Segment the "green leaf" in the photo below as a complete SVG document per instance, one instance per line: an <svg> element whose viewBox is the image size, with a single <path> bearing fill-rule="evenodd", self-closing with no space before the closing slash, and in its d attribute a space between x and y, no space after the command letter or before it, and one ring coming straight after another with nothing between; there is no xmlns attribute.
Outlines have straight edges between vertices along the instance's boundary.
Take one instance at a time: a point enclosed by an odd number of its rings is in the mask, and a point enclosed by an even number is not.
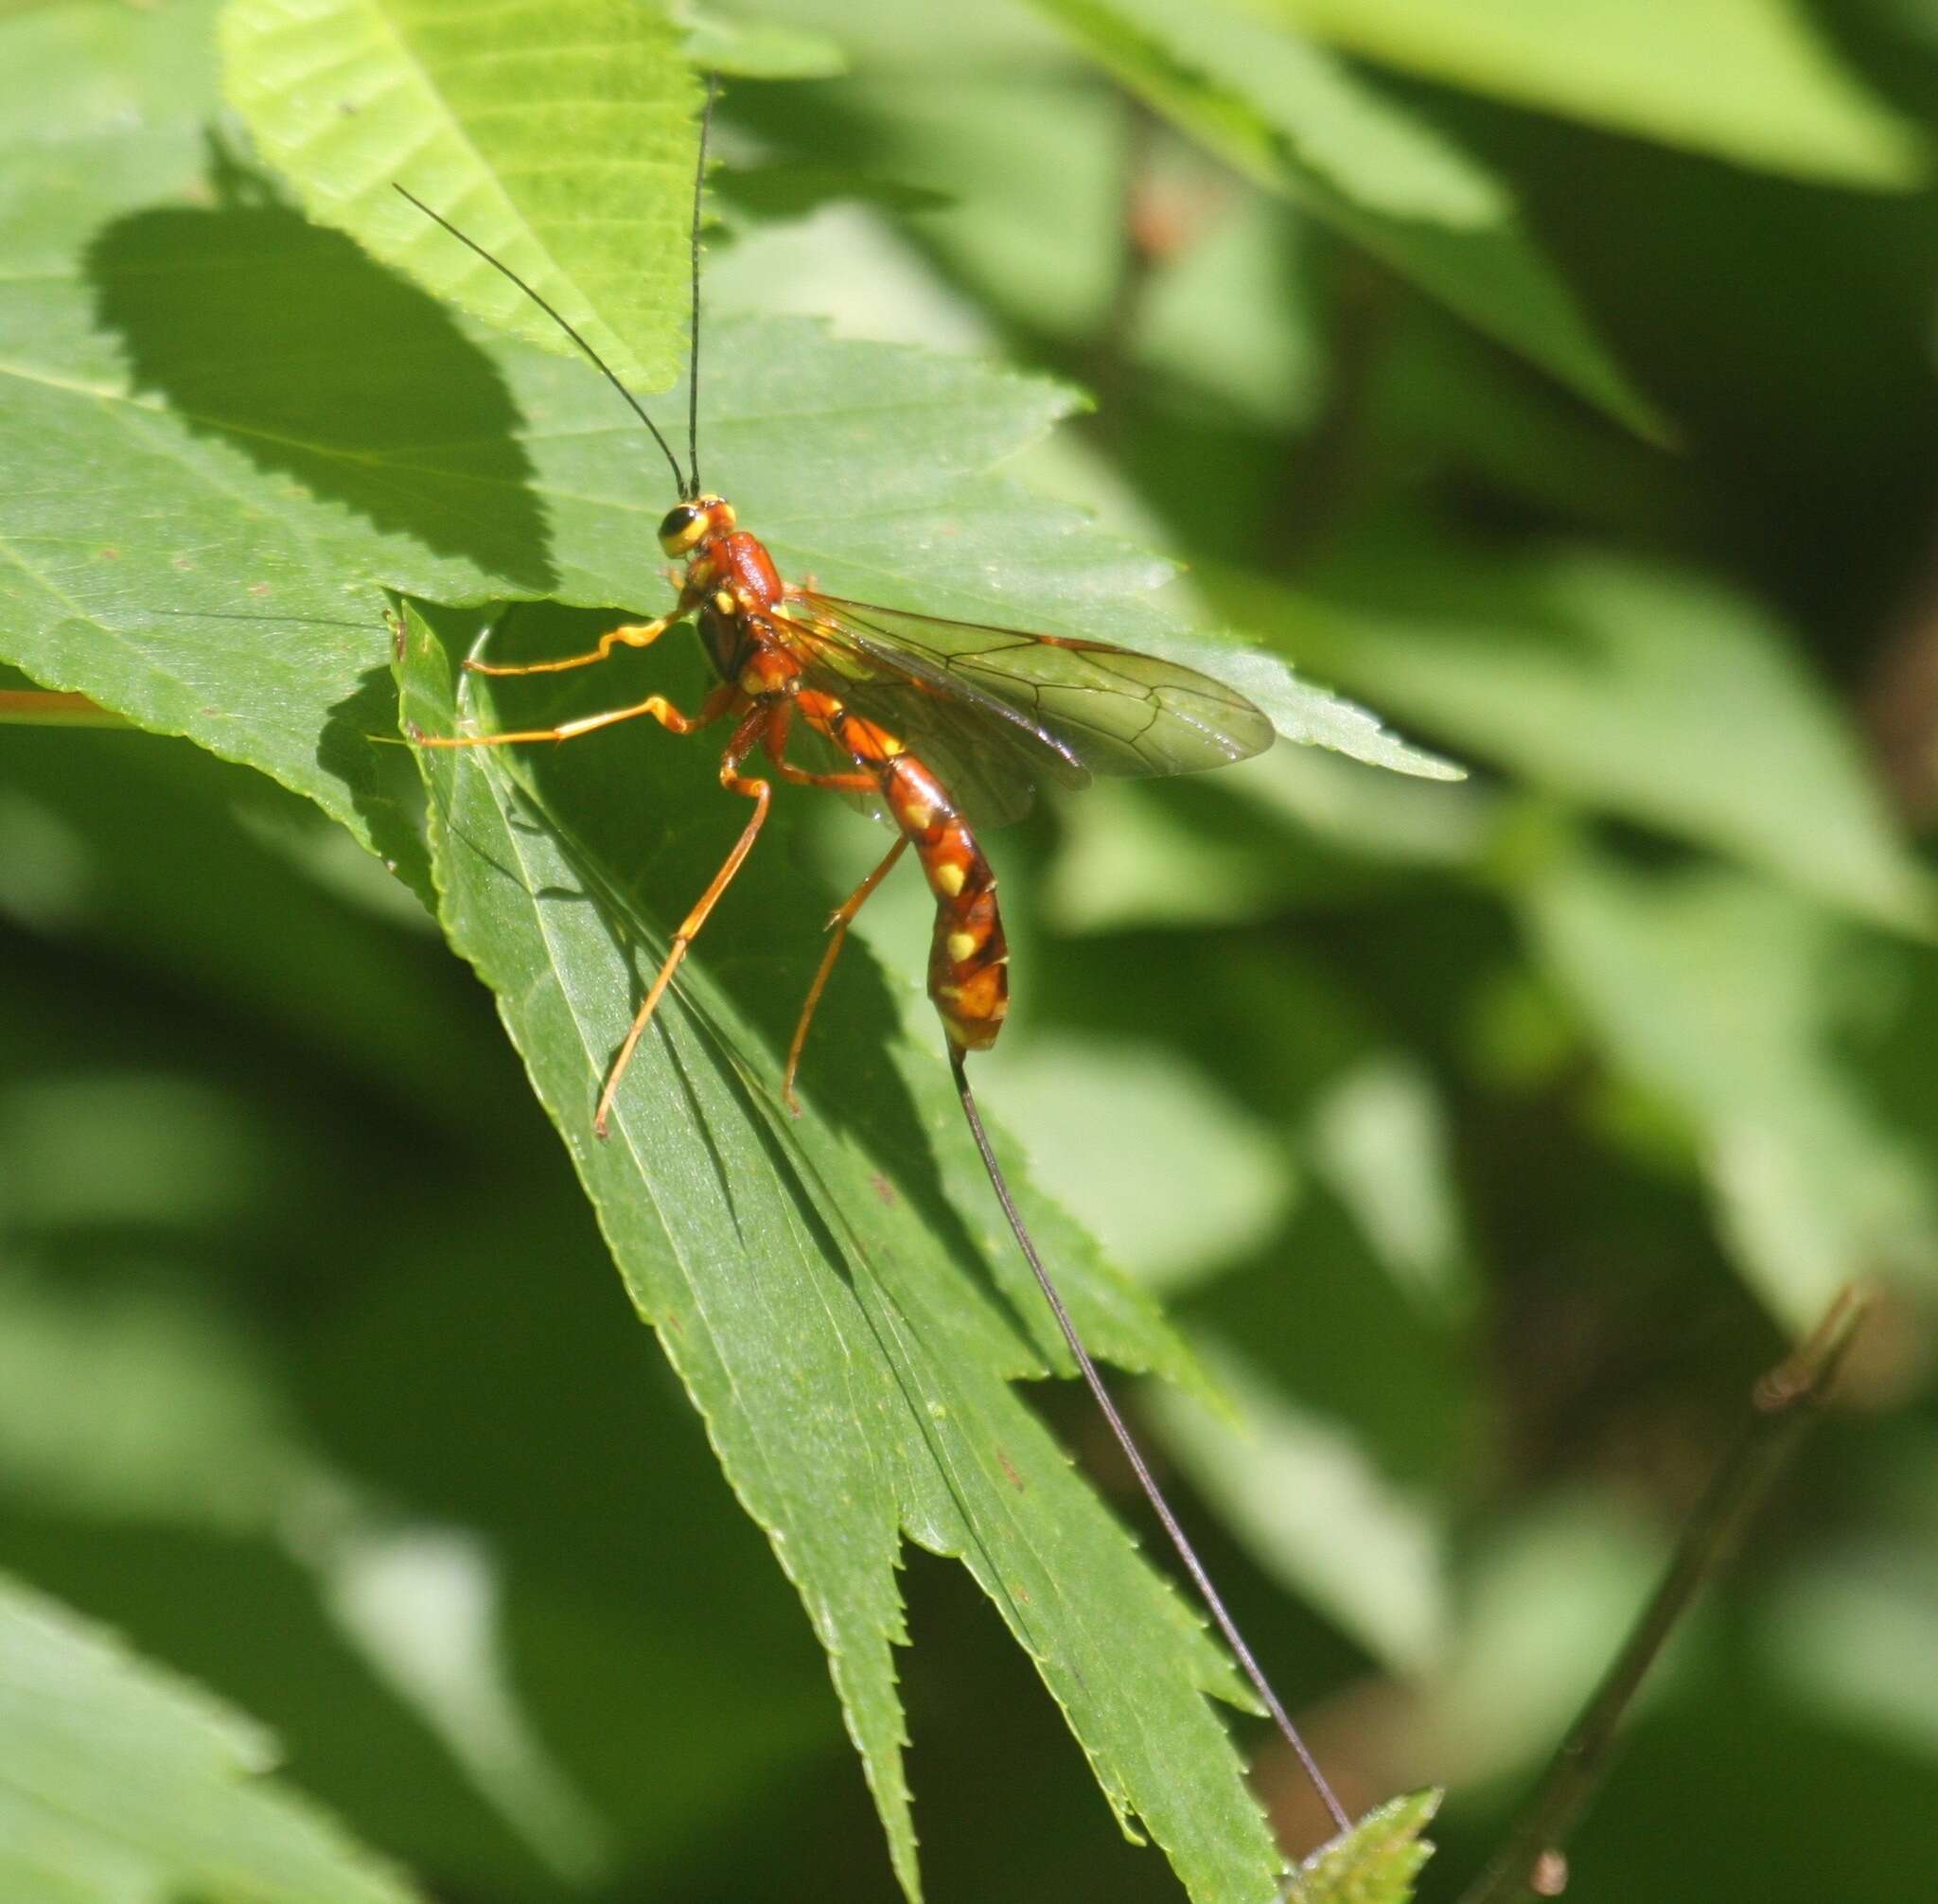
<svg viewBox="0 0 1938 1904"><path fill-rule="evenodd" d="M43 83L0 130L0 454L21 478L0 499L0 651L51 687L83 691L146 727L186 735L314 799L421 888L414 774L365 736L386 726L388 648L377 584L447 601L528 595L646 606L664 597L650 533L665 502L648 444L590 368L500 344L484 349L442 309L340 238L265 201L263 184L206 146L209 85L182 58L195 17L186 7L162 16L50 9L7 24L8 43ZM1097 634L1163 651L1176 632L1141 596L1169 567L1100 534L1077 513L972 475L1040 436L1073 401L1049 384L895 348L830 341L810 324L749 319L714 325L701 422L710 475L723 479L792 572L922 608ZM1233 661L1293 734L1342 732L1350 751L1384 756L1377 727L1273 662Z"/></svg>
<svg viewBox="0 0 1938 1904"><path fill-rule="evenodd" d="M1262 647L1239 647L1200 637L1174 637L1166 642L1166 651L1174 658L1211 672L1246 694L1270 717L1280 735L1298 744L1322 748L1393 772L1436 781L1458 781L1467 777L1464 767L1386 732L1379 716L1328 690L1300 679L1282 660Z"/></svg>
<svg viewBox="0 0 1938 1904"><path fill-rule="evenodd" d="M1254 26L1215 7L1204 9L1183 32L1173 9L1167 19L1163 7L1136 0L1056 0L1050 9L1103 44L1123 46L1125 35L1144 36L1148 53L1176 62L1175 82L1193 84L1207 112L1222 106L1236 120L1241 102L1295 154L1310 177L1365 210L1399 220L1470 230L1498 225L1512 210L1505 183L1430 123L1361 82L1340 62L1300 38Z"/></svg>
<svg viewBox="0 0 1938 1904"><path fill-rule="evenodd" d="M0 323L12 374L0 431L12 467L44 472L0 506L0 643L39 679L260 767L320 803L421 886L408 765L365 739L385 724L387 644L373 578L453 596L543 591L584 602L657 597L643 548L661 502L637 471L638 437L610 427L611 397L584 370L510 349L487 359L436 309L334 238L270 207L140 212L111 221L77 262L0 289ZM1162 617L1123 592L1162 578L1163 567L1097 535L1076 515L995 485L960 489L961 474L1039 434L1067 400L1047 386L900 351L831 343L806 324L719 326L707 436L744 467L735 490L783 527L775 548L796 570L943 608L1103 631L1156 648L1172 640ZM1359 751L1384 751L1376 725L1269 663L1243 676L1289 724L1303 707L1357 721ZM206 350L202 316L214 276L225 281L225 347ZM70 189L46 206L71 230L94 208L92 189ZM193 117L162 121L180 169L197 158ZM898 489L905 508L928 495L932 506L885 525L879 508ZM413 447L443 437L465 446L440 457ZM1020 588L991 583L996 551Z"/></svg>
<svg viewBox="0 0 1938 1904"><path fill-rule="evenodd" d="M751 24L686 0L677 0L669 9L675 24L684 29L682 51L695 69L744 78L768 79L808 79L834 77L846 71L847 60L839 44L827 35L767 22Z"/></svg>
<svg viewBox="0 0 1938 1904"><path fill-rule="evenodd" d="M1048 1170L1062 1197L1119 1264L1144 1286L1169 1295L1271 1243L1297 1189L1279 1135L1161 1043L1093 1039L1050 1031L1024 1041L1005 1042L985 1062L989 1084L978 1096L999 1106L1030 1155ZM1167 1167L1126 1181L1126 1157L1162 1157ZM1180 1182L1193 1187L1189 1199L1177 1195Z"/></svg>
<svg viewBox="0 0 1938 1904"><path fill-rule="evenodd" d="M1442 1794L1430 1789L1388 1801L1365 1816L1351 1832L1321 1848L1301 1865L1298 1885L1287 1895L1301 1904L1408 1904L1415 1895L1414 1883L1435 1848L1419 1836L1437 1809Z"/></svg>
<svg viewBox="0 0 1938 1904"><path fill-rule="evenodd" d="M1316 1173L1355 1219L1386 1271L1424 1313L1452 1318L1471 1310L1477 1294L1466 1255L1449 1109L1426 1068L1394 1049L1374 1049L1330 1080L1311 1109L1307 1137Z"/></svg>
<svg viewBox="0 0 1938 1904"><path fill-rule="evenodd" d="M1512 562L1420 544L1379 545L1315 576L1311 591L1295 593L1244 576L1200 575L1222 610L1418 724L1556 792L1699 842L1769 870L1834 905L1901 929L1929 932L1935 915L1930 879L1907 847L1852 735L1781 629L1754 606L1708 580L1594 554L1561 550Z"/></svg>
<svg viewBox="0 0 1938 1904"><path fill-rule="evenodd" d="M643 392L664 388L679 367L698 93L670 23L640 0L545 0L543 5L481 9L464 0L232 0L221 19L227 93L265 156L294 183L311 218L341 230L456 307L547 349L572 354L572 342L519 290L398 196L392 185L404 185L531 285L582 332L625 383Z"/></svg>
<svg viewBox="0 0 1938 1904"><path fill-rule="evenodd" d="M406 1904L420 1894L349 1841L303 1800L262 1775L275 1759L273 1743L247 1720L128 1654L118 1643L17 1583L0 1577L0 1892L13 1904L79 1904L135 1897L250 1898L267 1904Z"/></svg>
<svg viewBox="0 0 1938 1904"><path fill-rule="evenodd" d="M1465 0L1255 0L1255 6L1353 52L1503 97L1773 170L1838 184L1898 189L1917 184L1928 172L1930 150L1923 134L1859 82L1798 0L1707 0L1694 6L1664 0L1495 0L1479 7Z"/></svg>
<svg viewBox="0 0 1938 1904"><path fill-rule="evenodd" d="M1042 1368L1053 1339L985 1194L972 1201L960 1170L937 1176L935 1156L961 1155L953 1096L932 1058L880 1037L886 1001L872 973L847 973L870 996L836 983L807 1056L808 1116L790 1120L777 1100L778 1059L816 948L798 930L815 910L774 839L749 863L637 1056L606 1145L591 1137L590 1110L638 990L742 818L718 791L707 752L625 729L596 749L427 753L435 862L446 930L484 978L578 1169L633 1297L690 1389L736 1492L771 1539L821 1638L906 1888L917 1885L890 1646L905 1637L894 1572L901 1537L967 1564L1058 1698L1125 1828L1140 1819L1196 1898L1270 1897L1277 1862L1231 1747L1201 1695L1240 1698L1236 1680L1174 1592L1157 1581L1007 1383ZM402 676L407 715L428 732L450 732L459 718L453 659L492 626L480 611L410 609ZM1064 1255L1051 1250L1086 1335L1109 1352L1143 1360L1159 1346L1139 1305ZM592 623L538 611L547 647L570 646Z"/></svg>
<svg viewBox="0 0 1938 1904"><path fill-rule="evenodd" d="M1160 0L1039 0L1122 82L1242 173L1287 195L1499 341L1520 351L1644 434L1661 435L1663 422L1619 371L1520 221L1509 185L1431 125L1308 44L1281 30L1202 8L1187 14Z"/></svg>
<svg viewBox="0 0 1938 1904"><path fill-rule="evenodd" d="M1843 1284L1869 1275L1894 1275L1923 1292L1938 1286L1938 1203L1928 1168L1928 1138L1891 1122L1840 1046L1840 1034L1875 993L1875 974L1851 961L1847 928L1793 896L1740 875L1713 869L1668 878L1638 878L1582 857L1542 876L1527 895L1528 918L1548 965L1577 1002L1618 1072L1673 1107L1690 1131L1731 1251L1771 1313L1791 1328L1806 1329Z"/></svg>

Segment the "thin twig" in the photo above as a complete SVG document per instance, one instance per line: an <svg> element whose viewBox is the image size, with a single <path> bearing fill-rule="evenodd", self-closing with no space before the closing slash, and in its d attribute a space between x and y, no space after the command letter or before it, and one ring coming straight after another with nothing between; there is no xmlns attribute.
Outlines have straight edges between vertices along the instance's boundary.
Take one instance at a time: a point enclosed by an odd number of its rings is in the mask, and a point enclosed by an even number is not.
<svg viewBox="0 0 1938 1904"><path fill-rule="evenodd" d="M1311 426L1296 438L1278 499L1265 528L1273 572L1283 574L1310 565L1336 536L1363 492L1377 377L1384 364L1399 304L1396 281L1379 263L1359 253L1334 251L1330 277L1330 301L1327 315L1328 373L1324 404Z"/></svg>
<svg viewBox="0 0 1938 1904"><path fill-rule="evenodd" d="M1117 432L1124 426L1123 400L1131 386L1130 358L1146 291L1164 253L1154 240L1148 203L1158 126L1157 116L1142 101L1128 94L1122 96L1126 123L1121 161L1119 243L1110 298L1092 346L1089 379L1102 427Z"/></svg>
<svg viewBox="0 0 1938 1904"><path fill-rule="evenodd" d="M1505 1904L1555 1892L1539 1888L1542 1872L1565 1871L1561 1848L1607 1770L1620 1720L1665 1642L1710 1576L1725 1561L1819 1416L1869 1305L1868 1296L1851 1287L1838 1296L1809 1337L1753 1388L1751 1419L1691 1516L1662 1583L1514 1823L1500 1851L1464 1894L1459 1904Z"/></svg>
<svg viewBox="0 0 1938 1904"><path fill-rule="evenodd" d="M1341 1833L1351 1830L1351 1822L1322 1772L1315 1758L1260 1667L1169 1504L1113 1401L1023 1223L982 1124L965 1074L963 1050L951 1044L950 1063L966 1119L998 1201L1082 1375L1154 1511L1244 1674L1298 1760Z"/></svg>

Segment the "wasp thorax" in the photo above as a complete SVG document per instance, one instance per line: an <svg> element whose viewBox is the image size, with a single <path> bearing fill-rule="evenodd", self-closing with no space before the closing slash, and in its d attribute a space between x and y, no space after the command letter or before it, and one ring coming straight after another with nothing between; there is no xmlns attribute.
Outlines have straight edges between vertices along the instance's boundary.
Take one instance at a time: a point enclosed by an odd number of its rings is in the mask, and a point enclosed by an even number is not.
<svg viewBox="0 0 1938 1904"><path fill-rule="evenodd" d="M735 525L735 515L731 505L718 496L703 496L692 501L680 502L668 512L660 525L659 537L663 552L670 556L681 556L689 554L710 535L728 532Z"/></svg>

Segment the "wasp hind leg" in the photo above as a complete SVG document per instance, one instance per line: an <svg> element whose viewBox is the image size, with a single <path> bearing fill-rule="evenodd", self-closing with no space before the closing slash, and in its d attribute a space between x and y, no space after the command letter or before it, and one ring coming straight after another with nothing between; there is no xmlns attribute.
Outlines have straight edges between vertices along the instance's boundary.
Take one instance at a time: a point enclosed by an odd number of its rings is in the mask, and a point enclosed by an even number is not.
<svg viewBox="0 0 1938 1904"><path fill-rule="evenodd" d="M608 1136L610 1113L621 1083L670 982L692 942L747 858L767 817L772 790L768 781L744 776L739 769L760 738L765 713L757 708L745 716L722 756L719 779L723 787L755 802L755 811L712 882L679 926L608 1072L594 1113L593 1133L602 1139Z"/></svg>
<svg viewBox="0 0 1938 1904"><path fill-rule="evenodd" d="M806 997L788 1052L783 1084L783 1096L790 1112L798 1118L802 1109L794 1086L813 1016L831 976L853 920L896 863L909 843L907 836L899 836L879 863L854 890L827 923L831 937Z"/></svg>

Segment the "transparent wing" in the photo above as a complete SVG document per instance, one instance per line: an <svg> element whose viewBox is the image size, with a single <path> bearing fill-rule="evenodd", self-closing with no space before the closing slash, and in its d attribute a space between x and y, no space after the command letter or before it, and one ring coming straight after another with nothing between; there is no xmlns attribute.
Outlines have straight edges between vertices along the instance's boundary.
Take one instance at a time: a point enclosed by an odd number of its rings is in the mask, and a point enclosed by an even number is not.
<svg viewBox="0 0 1938 1904"><path fill-rule="evenodd" d="M1249 757L1272 743L1268 717L1239 693L1189 668L1108 643L944 620L806 591L794 599L777 627L814 681L924 754L973 818L996 825L1026 812L1032 788L1047 779L1080 788L1095 775L1147 776L1201 770Z"/></svg>

